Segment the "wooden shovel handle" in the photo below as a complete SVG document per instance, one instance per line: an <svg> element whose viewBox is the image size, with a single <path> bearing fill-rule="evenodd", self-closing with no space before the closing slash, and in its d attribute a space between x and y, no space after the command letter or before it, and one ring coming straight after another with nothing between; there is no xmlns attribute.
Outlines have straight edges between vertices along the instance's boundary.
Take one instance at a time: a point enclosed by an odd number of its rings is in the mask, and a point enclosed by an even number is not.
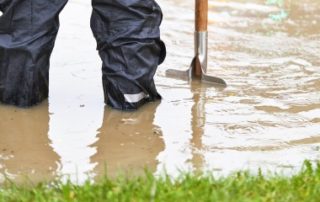
<svg viewBox="0 0 320 202"><path fill-rule="evenodd" d="M208 0L194 0L196 1L195 10L195 18L196 16L195 24L195 28L197 32L202 32L207 31L208 21Z"/></svg>

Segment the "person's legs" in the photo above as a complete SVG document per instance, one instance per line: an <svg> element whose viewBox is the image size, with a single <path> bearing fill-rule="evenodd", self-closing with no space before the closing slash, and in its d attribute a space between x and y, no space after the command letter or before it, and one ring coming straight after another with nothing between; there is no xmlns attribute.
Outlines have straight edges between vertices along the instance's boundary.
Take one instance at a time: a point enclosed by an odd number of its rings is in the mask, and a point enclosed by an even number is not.
<svg viewBox="0 0 320 202"><path fill-rule="evenodd" d="M59 13L68 0L0 0L0 10L4 13L0 18L0 102L2 103L24 107L32 106L42 101L48 97L49 61L50 56L52 51L59 26L59 21L58 17Z"/></svg>
<svg viewBox="0 0 320 202"><path fill-rule="evenodd" d="M106 104L114 108L124 110L135 110L147 102L153 101L161 98L156 89L153 78L158 65L165 59L165 48L163 43L160 39L160 33L159 28L162 18L162 13L160 8L154 0L92 0L93 10L91 21L91 27L98 44L97 48L103 63L102 71L103 73L103 83L105 99Z"/></svg>

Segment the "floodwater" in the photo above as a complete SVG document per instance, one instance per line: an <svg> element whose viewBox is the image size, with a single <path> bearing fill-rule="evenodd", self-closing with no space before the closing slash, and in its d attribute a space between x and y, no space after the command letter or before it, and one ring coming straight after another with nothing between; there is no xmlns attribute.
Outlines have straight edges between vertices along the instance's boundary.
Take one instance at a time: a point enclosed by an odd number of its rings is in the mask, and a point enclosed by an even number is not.
<svg viewBox="0 0 320 202"><path fill-rule="evenodd" d="M165 14L162 28L163 40L167 43L168 53L167 61L160 66L155 78L158 88L164 99L160 102L147 105L137 112L128 113L116 111L104 106L101 83L100 60L95 50L95 44L89 27L90 1L71 0L61 15L61 27L51 62L50 83L50 98L40 105L30 109L19 109L14 107L0 106L0 182L6 176L15 180L25 180L26 176L33 181L53 179L58 176L70 176L72 180L80 182L89 177L94 178L107 172L111 175L121 173L140 174L146 167L156 174L161 174L164 170L174 177L181 171L206 171L224 175L244 168L255 172L260 168L265 172L279 172L289 174L300 169L305 158L313 161L320 160L320 2L316 0L296 1L285 1L285 5L269 5L263 0L221 0L209 1L209 74L224 78L229 86L224 89L215 88L199 83L190 83L165 77L165 69L187 69L193 56L193 1L177 0L158 0Z"/></svg>

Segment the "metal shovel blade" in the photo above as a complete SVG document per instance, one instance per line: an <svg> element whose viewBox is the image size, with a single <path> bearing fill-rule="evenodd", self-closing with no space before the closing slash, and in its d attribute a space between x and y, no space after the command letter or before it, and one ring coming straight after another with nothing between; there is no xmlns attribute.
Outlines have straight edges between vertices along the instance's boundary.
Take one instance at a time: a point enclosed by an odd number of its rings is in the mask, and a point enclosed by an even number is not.
<svg viewBox="0 0 320 202"><path fill-rule="evenodd" d="M185 71L181 70L169 69L166 71L166 76L172 78L184 80L188 80L189 82L191 75L190 77L190 72L189 68L188 70L183 70Z"/></svg>
<svg viewBox="0 0 320 202"><path fill-rule="evenodd" d="M181 79L190 81L193 80L200 80L201 82L205 82L214 86L226 87L227 85L225 81L223 79L209 75L207 74L208 54L208 35L207 31L203 31L205 32L195 32L195 56L193 59L189 69L184 71L179 70L169 69L166 72L166 76L168 77Z"/></svg>
<svg viewBox="0 0 320 202"><path fill-rule="evenodd" d="M222 79L218 77L211 76L204 74L202 76L202 81L215 84L216 85L220 85L222 87L226 87L227 85L227 83Z"/></svg>
<svg viewBox="0 0 320 202"><path fill-rule="evenodd" d="M203 70L203 68L201 68L202 72L201 77L197 77L195 74L195 67L197 62L198 64L198 65L202 66L198 58L194 58L192 61L190 68L186 70L182 70L168 69L166 72L166 76L170 78L179 79L189 81L196 80L200 80L206 83L211 84L215 86L225 87L227 86L226 82L222 79L218 77L207 75Z"/></svg>
<svg viewBox="0 0 320 202"><path fill-rule="evenodd" d="M192 61L190 68L191 69L192 69L193 74L190 76L194 79L198 79L197 78L201 79L201 81L214 85L218 85L222 87L226 87L227 86L226 82L222 79L221 78L209 75L206 73L207 67L207 63L206 59L201 61L200 58L203 58L199 56L196 56ZM196 72L198 68L199 70L197 71L201 71L200 77L195 75L197 74Z"/></svg>

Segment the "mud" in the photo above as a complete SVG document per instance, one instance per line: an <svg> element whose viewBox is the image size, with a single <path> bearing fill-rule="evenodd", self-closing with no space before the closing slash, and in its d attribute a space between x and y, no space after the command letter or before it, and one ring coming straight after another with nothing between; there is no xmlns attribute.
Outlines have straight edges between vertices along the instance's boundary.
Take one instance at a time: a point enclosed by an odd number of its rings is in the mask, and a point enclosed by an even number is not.
<svg viewBox="0 0 320 202"><path fill-rule="evenodd" d="M127 113L111 110L103 104L100 67L101 63L95 50L95 44L89 27L90 3L77 0L69 2L61 17L61 27L51 62L50 81L50 96L49 101L31 109L21 109L0 105L0 173L18 181L26 176L34 180L52 179L58 176L70 175L73 180L82 181L88 177L95 178L107 172L112 175L119 173L141 174L146 167L158 175L164 171L175 177L181 171L206 171L224 175L240 169L248 169L255 173L261 167L263 172L274 171L288 174L299 170L305 158L314 161L320 159L320 4L318 0L296 1L286 1L284 5L267 5L263 0L237 1L210 1L209 22L209 74L224 78L228 84L227 88L219 89L196 82L192 83L166 78L165 69L187 69L193 56L193 2L180 0L158 0L164 11L162 31L168 50L167 60L159 69L155 78L159 91L164 98L161 102L151 104L134 113ZM288 17L281 17L281 12L287 13Z"/></svg>

